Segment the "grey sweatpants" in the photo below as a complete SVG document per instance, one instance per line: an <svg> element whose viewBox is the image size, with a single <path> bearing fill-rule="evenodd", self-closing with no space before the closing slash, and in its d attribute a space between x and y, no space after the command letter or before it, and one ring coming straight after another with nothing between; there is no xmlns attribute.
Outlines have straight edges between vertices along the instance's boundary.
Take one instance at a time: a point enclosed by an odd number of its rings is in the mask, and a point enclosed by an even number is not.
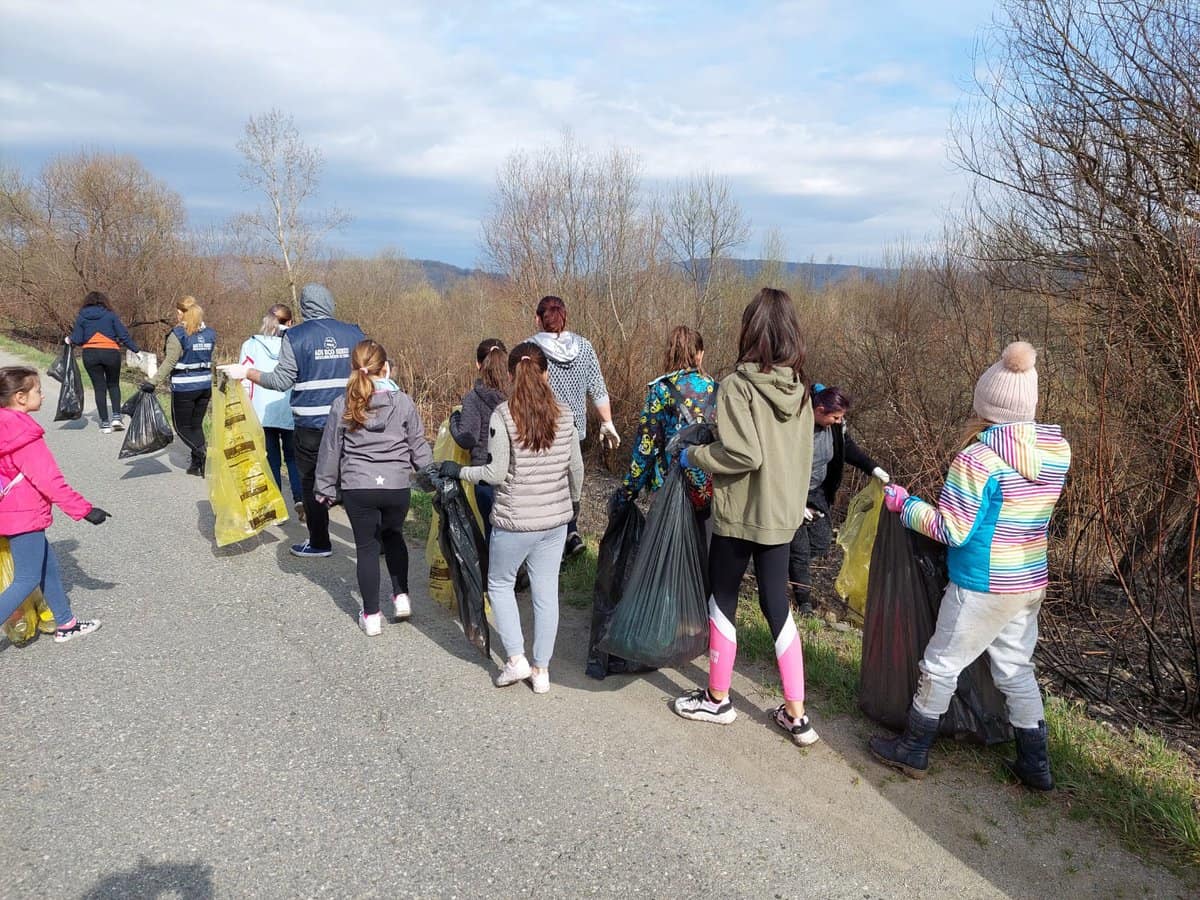
<svg viewBox="0 0 1200 900"><path fill-rule="evenodd" d="M938 718L947 711L961 672L983 653L987 652L995 686L1006 696L1010 721L1015 728L1035 728L1044 717L1043 703L1032 660L1038 636L1038 615L1046 589L1009 594L979 592L965 589L950 581L943 596L934 634L925 649L920 666L921 675L913 702L916 711L927 718Z"/></svg>
<svg viewBox="0 0 1200 900"><path fill-rule="evenodd" d="M523 655L525 643L515 595L515 583L518 570L524 562L530 579L534 617L534 631L532 665L541 668L547 667L553 654L559 620L559 572L567 531L566 524L549 530L533 532L512 532L493 526L489 544L488 589L495 627L500 636L507 658Z"/></svg>

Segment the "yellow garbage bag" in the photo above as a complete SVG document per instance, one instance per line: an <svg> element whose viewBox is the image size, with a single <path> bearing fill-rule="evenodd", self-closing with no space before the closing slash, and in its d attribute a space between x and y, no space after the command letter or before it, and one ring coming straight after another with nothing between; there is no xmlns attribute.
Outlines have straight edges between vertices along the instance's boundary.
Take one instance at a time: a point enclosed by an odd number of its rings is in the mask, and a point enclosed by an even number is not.
<svg viewBox="0 0 1200 900"><path fill-rule="evenodd" d="M843 563L835 581L835 589L860 620L864 617L870 564L879 518L884 498L882 484L878 479L870 478L867 486L853 497L848 508L846 519L838 534L837 541L844 551Z"/></svg>
<svg viewBox="0 0 1200 900"><path fill-rule="evenodd" d="M430 595L437 601L452 611L456 609L456 600L448 566L440 548L438 536L440 522L436 509L431 514L430 529L426 545L426 559L429 566ZM450 460L466 466L470 461L470 452L455 441L449 429L449 419L445 419L440 425L433 449L434 463ZM474 485L464 483L463 487L469 505L482 529L482 522L474 492Z"/></svg>
<svg viewBox="0 0 1200 900"><path fill-rule="evenodd" d="M57 626L40 588L34 590L3 625L3 631L13 645L21 645L33 639L39 632L52 633ZM7 537L0 537L0 591L8 586L14 578L14 565Z"/></svg>
<svg viewBox="0 0 1200 900"><path fill-rule="evenodd" d="M256 535L266 527L286 521L288 517L286 504L270 472L266 458L264 433L251 404L247 400L240 382L229 379L221 372L214 376L212 412L212 434L208 444L205 470L211 504L215 518L215 538L218 546L224 546Z"/></svg>

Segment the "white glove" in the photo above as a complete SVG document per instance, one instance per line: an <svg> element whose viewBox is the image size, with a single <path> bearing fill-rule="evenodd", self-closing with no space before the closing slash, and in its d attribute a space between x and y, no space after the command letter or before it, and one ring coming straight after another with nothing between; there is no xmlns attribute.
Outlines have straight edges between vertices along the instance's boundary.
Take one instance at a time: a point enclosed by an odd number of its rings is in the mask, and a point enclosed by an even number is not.
<svg viewBox="0 0 1200 900"><path fill-rule="evenodd" d="M70 346L71 342L71 341L69 336L65 336L64 339L64 343Z"/></svg>
<svg viewBox="0 0 1200 900"><path fill-rule="evenodd" d="M882 484L886 485L890 483L890 475L880 467L875 467L872 472L872 476L878 479Z"/></svg>
<svg viewBox="0 0 1200 900"><path fill-rule="evenodd" d="M248 370L247 366L240 364L228 364L217 366L219 370L232 380L241 380L246 379Z"/></svg>
<svg viewBox="0 0 1200 900"><path fill-rule="evenodd" d="M815 510L807 506L804 511L804 523L807 524L812 522L815 518Z"/></svg>
<svg viewBox="0 0 1200 900"><path fill-rule="evenodd" d="M620 446L621 440L617 431L611 420L606 420L601 423L599 430L599 436L602 443L609 449L614 449Z"/></svg>

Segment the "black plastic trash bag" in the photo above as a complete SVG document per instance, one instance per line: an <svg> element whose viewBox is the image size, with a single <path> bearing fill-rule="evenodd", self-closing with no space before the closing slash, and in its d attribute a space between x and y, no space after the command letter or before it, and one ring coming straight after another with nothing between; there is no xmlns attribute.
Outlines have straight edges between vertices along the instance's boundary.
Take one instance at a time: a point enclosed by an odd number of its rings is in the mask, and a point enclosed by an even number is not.
<svg viewBox="0 0 1200 900"><path fill-rule="evenodd" d="M78 360L76 359L73 346L65 344L64 357L64 371L54 421L77 420L82 416L83 408L83 388L82 377Z"/></svg>
<svg viewBox="0 0 1200 900"><path fill-rule="evenodd" d="M64 343L61 352L55 360L46 371L48 377L58 382L62 383L72 359L72 345Z"/></svg>
<svg viewBox="0 0 1200 900"><path fill-rule="evenodd" d="M679 666L706 652L708 645L707 598L706 579L707 551L704 536L687 495L684 477L678 465L673 463L661 488L655 495L622 597L598 646L601 651L654 668Z"/></svg>
<svg viewBox="0 0 1200 900"><path fill-rule="evenodd" d="M484 596L486 588L483 575L487 566L487 546L459 480L444 478L427 471L434 486L433 502L439 517L438 543L446 560L455 594L458 617L469 642L487 658L490 654L490 633L485 611Z"/></svg>
<svg viewBox="0 0 1200 900"><path fill-rule="evenodd" d="M601 680L613 671L626 668L625 661L601 650L599 643L624 592L645 523L644 517L634 502L629 500L615 515L611 516L599 546L588 657L585 671L588 676Z"/></svg>
<svg viewBox="0 0 1200 900"><path fill-rule="evenodd" d="M174 439L173 431L157 398L154 394L138 391L121 407L122 414L128 417L127 427L118 458L122 459L152 453L167 447Z"/></svg>
<svg viewBox="0 0 1200 900"><path fill-rule="evenodd" d="M859 706L869 718L896 731L903 731L919 676L919 662L935 628L938 611L948 579L945 568L945 547L903 526L898 514L881 509L870 569L863 634ZM1013 740L1003 695L995 687L985 653L960 675L957 690L939 728L942 735L987 745Z"/></svg>

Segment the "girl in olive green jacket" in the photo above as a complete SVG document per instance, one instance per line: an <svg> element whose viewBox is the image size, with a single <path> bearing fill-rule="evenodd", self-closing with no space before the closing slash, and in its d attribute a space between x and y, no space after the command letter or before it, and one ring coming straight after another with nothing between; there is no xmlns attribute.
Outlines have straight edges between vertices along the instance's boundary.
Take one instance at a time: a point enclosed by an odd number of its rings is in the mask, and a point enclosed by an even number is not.
<svg viewBox="0 0 1200 900"><path fill-rule="evenodd" d="M676 699L672 708L682 717L721 724L731 723L737 715L728 696L736 652L736 612L740 583L750 560L754 559L761 608L772 632L786 700L774 712L774 721L802 746L819 740L805 712L802 645L790 610L788 587L789 543L803 521L805 492L793 487L808 484L812 462L813 414L803 370L805 347L793 303L787 292L764 287L744 311L736 371L721 382L717 406L718 441L684 450L679 464L698 468L713 475L713 535L709 557L710 672L708 686Z"/></svg>

